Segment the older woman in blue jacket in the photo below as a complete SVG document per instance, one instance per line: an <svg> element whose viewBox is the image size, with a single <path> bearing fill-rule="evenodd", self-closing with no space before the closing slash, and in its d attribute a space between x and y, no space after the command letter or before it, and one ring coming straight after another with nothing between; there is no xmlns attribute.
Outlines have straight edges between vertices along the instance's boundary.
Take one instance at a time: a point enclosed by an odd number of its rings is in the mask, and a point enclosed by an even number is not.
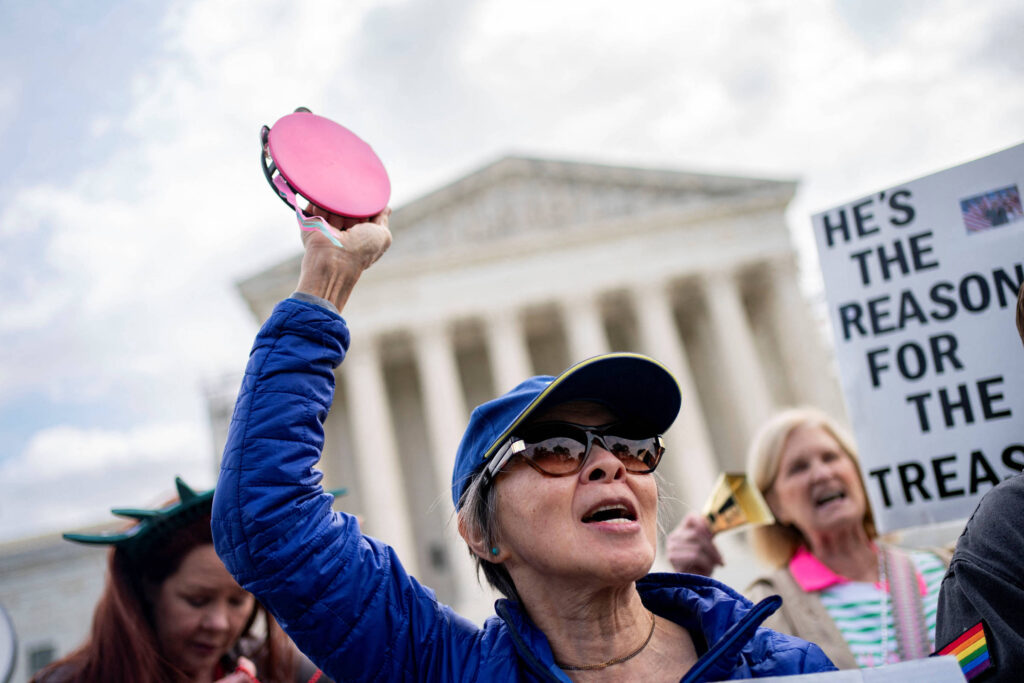
<svg viewBox="0 0 1024 683"><path fill-rule="evenodd" d="M481 629L437 601L433 592L408 575L390 546L361 533L355 517L333 511L315 468L323 445L322 420L332 404L335 368L342 362L351 337L340 313L361 273L385 253L391 241L386 212L356 226L326 213L344 247L339 249L318 232L304 233L305 251L296 294L278 305L256 338L232 422L213 507L215 547L238 582L265 604L303 651L336 680L399 681L566 681L577 680L712 681L830 670L834 668L816 645L758 627L780 604L777 596L754 605L729 588L704 576L648 574L656 551L657 485L652 475L663 454L661 436L679 412L679 390L670 373L652 359L632 354L611 354L579 363L557 377L536 377L474 410L457 454L452 485L460 532L488 581L506 596Z"/></svg>

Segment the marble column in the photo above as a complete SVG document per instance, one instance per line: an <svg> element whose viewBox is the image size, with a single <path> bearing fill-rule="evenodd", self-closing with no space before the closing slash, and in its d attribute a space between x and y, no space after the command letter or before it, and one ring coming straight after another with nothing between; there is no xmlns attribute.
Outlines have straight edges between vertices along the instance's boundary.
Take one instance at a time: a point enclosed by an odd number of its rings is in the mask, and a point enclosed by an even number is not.
<svg viewBox="0 0 1024 683"><path fill-rule="evenodd" d="M468 419L455 353L448 329L439 321L415 328L415 351L431 453L437 478L436 489L445 511L445 518L451 520L445 527L444 541L460 602L472 592L477 583L465 543L458 534L453 507L450 501L451 479L457 448Z"/></svg>
<svg viewBox="0 0 1024 683"><path fill-rule="evenodd" d="M699 396L690 369L685 347L676 325L666 282L651 282L634 286L630 293L637 319L639 343L644 352L666 365L673 373L680 387L682 402L680 413L666 438L667 452L662 466L663 476L677 487L687 511L699 511L710 492L719 469L714 454ZM677 520L665 520L673 523Z"/></svg>
<svg viewBox="0 0 1024 683"><path fill-rule="evenodd" d="M845 413L837 378L825 352L824 333L809 310L809 304L800 291L797 275L797 267L792 257L772 263L766 270L767 290L766 299L769 303L773 331L779 341L779 347L787 368L787 374L797 402L814 405L842 420Z"/></svg>
<svg viewBox="0 0 1024 683"><path fill-rule="evenodd" d="M596 293L581 293L561 301L561 305L571 364L578 362L590 357L606 353L611 349L603 321L599 302Z"/></svg>
<svg viewBox="0 0 1024 683"><path fill-rule="evenodd" d="M496 395L503 394L534 374L525 331L518 311L510 309L495 312L484 318L484 328L494 386Z"/></svg>
<svg viewBox="0 0 1024 683"><path fill-rule="evenodd" d="M715 354L719 356L720 382L730 406L734 409L734 418L739 431L737 445L739 457L744 455L747 445L756 431L772 412L773 402L767 379L762 369L750 324L744 308L739 287L732 273L716 271L702 279Z"/></svg>
<svg viewBox="0 0 1024 683"><path fill-rule="evenodd" d="M379 352L376 340L363 339L358 349L349 353L340 372L341 379L345 384L353 434L354 456L357 460L366 532L391 545L401 558L406 570L414 576L417 572L417 555L410 523L403 477Z"/></svg>
<svg viewBox="0 0 1024 683"><path fill-rule="evenodd" d="M438 471L440 489L448 490L450 486L450 475L454 467L455 455L462 432L466 426L468 417L454 351L448 332L443 323L435 322L416 328L414 346L431 448Z"/></svg>

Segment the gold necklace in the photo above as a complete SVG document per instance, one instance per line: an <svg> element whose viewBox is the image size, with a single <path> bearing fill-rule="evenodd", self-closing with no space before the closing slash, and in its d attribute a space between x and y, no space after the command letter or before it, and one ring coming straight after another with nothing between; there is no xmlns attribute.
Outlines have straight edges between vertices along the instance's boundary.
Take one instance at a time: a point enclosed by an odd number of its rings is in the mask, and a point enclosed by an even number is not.
<svg viewBox="0 0 1024 683"><path fill-rule="evenodd" d="M637 656L645 649L652 639L655 629L656 620L654 614L650 612L651 618L651 625L650 630L645 640L638 648L626 655L612 659L602 663L591 665L580 665L580 666L564 664L556 662L560 669L571 671L581 671L600 670L629 660Z"/></svg>

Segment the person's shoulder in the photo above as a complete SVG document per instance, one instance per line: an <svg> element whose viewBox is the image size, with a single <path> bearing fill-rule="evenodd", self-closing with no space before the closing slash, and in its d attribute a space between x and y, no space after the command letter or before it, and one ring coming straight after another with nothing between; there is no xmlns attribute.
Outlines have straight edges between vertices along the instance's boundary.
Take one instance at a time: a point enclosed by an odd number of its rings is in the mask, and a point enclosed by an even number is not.
<svg viewBox="0 0 1024 683"><path fill-rule="evenodd" d="M1001 573L1007 570L1016 573L1024 547L1024 528L1019 524L1020 510L1024 508L1024 475L1016 475L989 491L981 500L965 527L957 543L951 566L966 562L982 566Z"/></svg>
<svg viewBox="0 0 1024 683"><path fill-rule="evenodd" d="M788 566L783 566L757 576L750 582L749 586L761 585L771 587L783 583L786 579L791 579L791 575Z"/></svg>
<svg viewBox="0 0 1024 683"><path fill-rule="evenodd" d="M724 602L734 603L748 610L752 605L749 599L731 587L713 578L692 574L663 572L649 574L637 582L637 587L644 599L668 599L676 602L682 596L689 596L688 599L710 604Z"/></svg>
<svg viewBox="0 0 1024 683"><path fill-rule="evenodd" d="M752 601L756 603L771 595L782 594L784 598L798 588L792 575L786 565L754 578L744 589L744 594Z"/></svg>
<svg viewBox="0 0 1024 683"><path fill-rule="evenodd" d="M768 628L759 628L755 636L755 650L762 652L761 663L758 672L758 676L776 676L833 671L838 669L818 645L809 641Z"/></svg>
<svg viewBox="0 0 1024 683"><path fill-rule="evenodd" d="M1012 476L1000 483L982 497L982 502L989 501L989 502L1010 500L1017 501L1024 499L1024 473L1019 473Z"/></svg>
<svg viewBox="0 0 1024 683"><path fill-rule="evenodd" d="M1024 504L1024 474L1017 474L1002 482L984 495L981 499L965 528L965 533L978 526L984 526L1006 524L1016 526L1019 512Z"/></svg>
<svg viewBox="0 0 1024 683"><path fill-rule="evenodd" d="M649 575L637 583L644 604L657 611L660 607L664 616L680 610L690 615L701 615L701 620L709 624L716 624L723 629L741 620L754 619L759 624L777 612L782 601L778 596L779 591L766 589L754 594L742 594L733 588L712 578L688 574L654 573ZM715 637L723 635L724 631L715 635Z"/></svg>

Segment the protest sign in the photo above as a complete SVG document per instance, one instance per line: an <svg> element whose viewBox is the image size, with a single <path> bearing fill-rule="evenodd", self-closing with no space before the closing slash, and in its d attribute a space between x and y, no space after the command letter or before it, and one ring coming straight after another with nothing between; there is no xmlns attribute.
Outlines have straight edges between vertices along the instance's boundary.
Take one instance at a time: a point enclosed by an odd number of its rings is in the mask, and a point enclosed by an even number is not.
<svg viewBox="0 0 1024 683"><path fill-rule="evenodd" d="M757 679L763 683L964 683L966 679L956 658L950 656L934 657L872 668L847 670L822 673L772 677Z"/></svg>
<svg viewBox="0 0 1024 683"><path fill-rule="evenodd" d="M1014 322L1017 293L1024 280L1024 218L1020 190L1024 185L1024 144L863 198L812 216L844 394L858 447L866 488L881 532L968 517L982 495L1006 477L1024 470L1024 351Z"/></svg>

